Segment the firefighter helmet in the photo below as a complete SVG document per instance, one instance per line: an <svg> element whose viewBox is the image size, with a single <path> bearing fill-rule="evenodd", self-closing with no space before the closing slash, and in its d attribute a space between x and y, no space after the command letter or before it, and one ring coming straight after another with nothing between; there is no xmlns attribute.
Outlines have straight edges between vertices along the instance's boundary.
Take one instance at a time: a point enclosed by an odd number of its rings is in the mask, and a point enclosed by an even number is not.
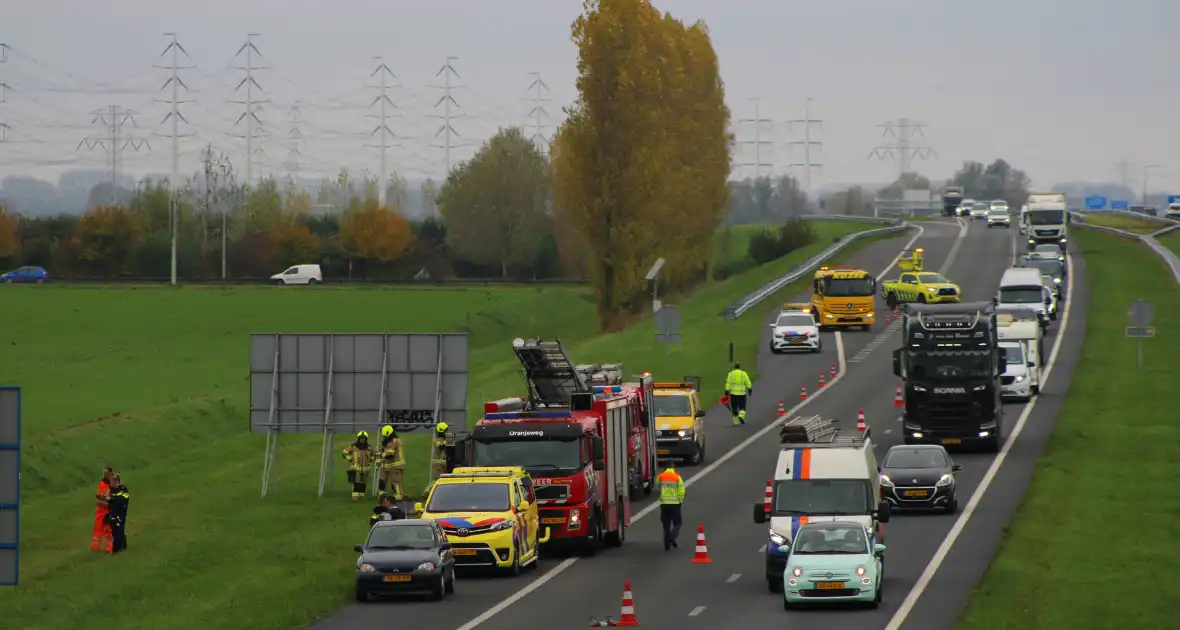
<svg viewBox="0 0 1180 630"><path fill-rule="evenodd" d="M394 428L390 425L386 425L382 427L381 432L382 437L388 437L394 434Z"/></svg>
<svg viewBox="0 0 1180 630"><path fill-rule="evenodd" d="M367 431L361 431L357 432L356 436L358 440L363 440L367 441L369 439L369 435Z"/></svg>
<svg viewBox="0 0 1180 630"><path fill-rule="evenodd" d="M436 426L436 432L441 433L445 433L449 429L449 425L445 422L439 422Z"/></svg>

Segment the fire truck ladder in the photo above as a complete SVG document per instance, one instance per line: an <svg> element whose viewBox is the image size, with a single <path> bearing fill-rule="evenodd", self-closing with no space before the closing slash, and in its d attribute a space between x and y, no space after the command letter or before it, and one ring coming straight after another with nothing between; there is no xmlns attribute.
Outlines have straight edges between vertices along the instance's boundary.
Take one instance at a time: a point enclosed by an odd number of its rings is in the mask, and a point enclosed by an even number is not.
<svg viewBox="0 0 1180 630"><path fill-rule="evenodd" d="M527 340L516 339L513 343L514 351L522 365L522 371L529 388L529 399L533 406L558 407L569 407L572 393L589 393L591 390L568 357L559 341L544 342L539 339Z"/></svg>

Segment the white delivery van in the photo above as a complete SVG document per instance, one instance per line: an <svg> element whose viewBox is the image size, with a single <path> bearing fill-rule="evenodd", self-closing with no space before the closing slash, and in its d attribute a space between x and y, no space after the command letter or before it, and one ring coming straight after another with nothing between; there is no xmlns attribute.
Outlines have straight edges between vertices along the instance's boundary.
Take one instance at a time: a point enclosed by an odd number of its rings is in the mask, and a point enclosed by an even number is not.
<svg viewBox="0 0 1180 630"><path fill-rule="evenodd" d="M997 312L998 338L1001 346L1006 352L1006 369L1001 378L1001 394L1003 398L1015 398L1026 401L1040 392L1044 370L1043 345L1044 334L1037 315L1032 309L1007 309Z"/></svg>
<svg viewBox="0 0 1180 630"><path fill-rule="evenodd" d="M845 434L835 427L835 421L815 416L806 419L796 418L785 424L780 433L781 447L772 478L772 494L769 510L764 502L754 505L754 523L770 525L765 555L765 575L771 592L783 592L782 580L788 556L779 547L791 545L800 525L824 521L853 521L862 524L875 545L884 541L882 525L890 519L891 507L882 500L879 471L869 432Z"/></svg>
<svg viewBox="0 0 1180 630"><path fill-rule="evenodd" d="M320 265L316 264L302 264L295 265L280 273L271 276L270 279L274 284L287 285L314 285L323 282L323 277Z"/></svg>
<svg viewBox="0 0 1180 630"><path fill-rule="evenodd" d="M1034 268L1020 267L1013 267L1008 269L1003 273L1000 283L999 291L993 301L1000 308L1012 306L1032 309L1037 313L1041 320L1042 327L1048 327L1050 319L1048 309L1051 299L1046 294L1042 283L1040 271Z"/></svg>

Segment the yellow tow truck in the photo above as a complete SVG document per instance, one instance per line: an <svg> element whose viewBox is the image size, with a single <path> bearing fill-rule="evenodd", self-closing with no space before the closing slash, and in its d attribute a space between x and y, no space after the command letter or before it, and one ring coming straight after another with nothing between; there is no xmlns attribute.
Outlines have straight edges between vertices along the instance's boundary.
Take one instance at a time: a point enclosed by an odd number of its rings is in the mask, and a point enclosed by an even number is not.
<svg viewBox="0 0 1180 630"><path fill-rule="evenodd" d="M875 320L875 308L876 280L869 272L854 266L822 266L815 272L811 302L813 314L821 330L833 327L846 327L859 326L868 331Z"/></svg>
<svg viewBox="0 0 1180 630"><path fill-rule="evenodd" d="M960 302L962 294L960 287L938 273L924 271L924 248L910 250L903 250L898 262L898 267L901 273L897 279L881 282L883 296L887 304L891 309L902 303L910 303L914 302L926 304L951 303Z"/></svg>

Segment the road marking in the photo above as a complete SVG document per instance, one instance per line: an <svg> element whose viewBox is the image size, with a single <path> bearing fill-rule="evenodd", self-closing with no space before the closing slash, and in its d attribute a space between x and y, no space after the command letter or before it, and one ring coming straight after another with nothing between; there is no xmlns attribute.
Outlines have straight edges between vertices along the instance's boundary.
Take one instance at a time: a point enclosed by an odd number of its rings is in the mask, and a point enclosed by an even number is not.
<svg viewBox="0 0 1180 630"><path fill-rule="evenodd" d="M758 554L762 554L766 552L767 548L767 544L763 544L758 550Z"/></svg>
<svg viewBox="0 0 1180 630"><path fill-rule="evenodd" d="M460 626L455 630L472 630L513 605L552 580L578 562L582 558L572 557L564 560L539 577L466 623ZM714 471L720 466L754 444L759 442L768 434L777 429L783 420L777 419L750 436L684 482L686 488L692 485ZM791 418L817 398L832 390L832 386L843 379L846 373L847 365L842 334L838 331L834 333L837 351L838 367L837 376L829 381L826 387L818 390L807 399L798 403L786 412L784 418ZM654 502L632 516L631 522L634 523L655 511L659 506L658 502ZM917 233L902 249L909 249L925 231L921 225L915 225ZM900 252L878 276L884 275L901 259Z"/></svg>
<svg viewBox="0 0 1180 630"><path fill-rule="evenodd" d="M737 581L741 576L741 574L733 574L725 581L728 583L733 583Z"/></svg>
<svg viewBox="0 0 1180 630"><path fill-rule="evenodd" d="M927 588L973 515L978 505L997 475L1011 449L1016 442L1039 399L1039 396L1026 404L1016 424L1000 452L995 458L952 528L948 533L919 578L884 630L899 630L923 593ZM1066 336L1066 331L1073 305L1072 294L1073 282L1066 287L1066 305L1048 362L1043 373L1043 381L1047 382L1055 365L1061 345ZM1072 266L1072 256L1067 252L1067 265Z"/></svg>
<svg viewBox="0 0 1180 630"><path fill-rule="evenodd" d="M698 606L688 613L688 616L693 617L698 616L705 610L706 606Z"/></svg>

